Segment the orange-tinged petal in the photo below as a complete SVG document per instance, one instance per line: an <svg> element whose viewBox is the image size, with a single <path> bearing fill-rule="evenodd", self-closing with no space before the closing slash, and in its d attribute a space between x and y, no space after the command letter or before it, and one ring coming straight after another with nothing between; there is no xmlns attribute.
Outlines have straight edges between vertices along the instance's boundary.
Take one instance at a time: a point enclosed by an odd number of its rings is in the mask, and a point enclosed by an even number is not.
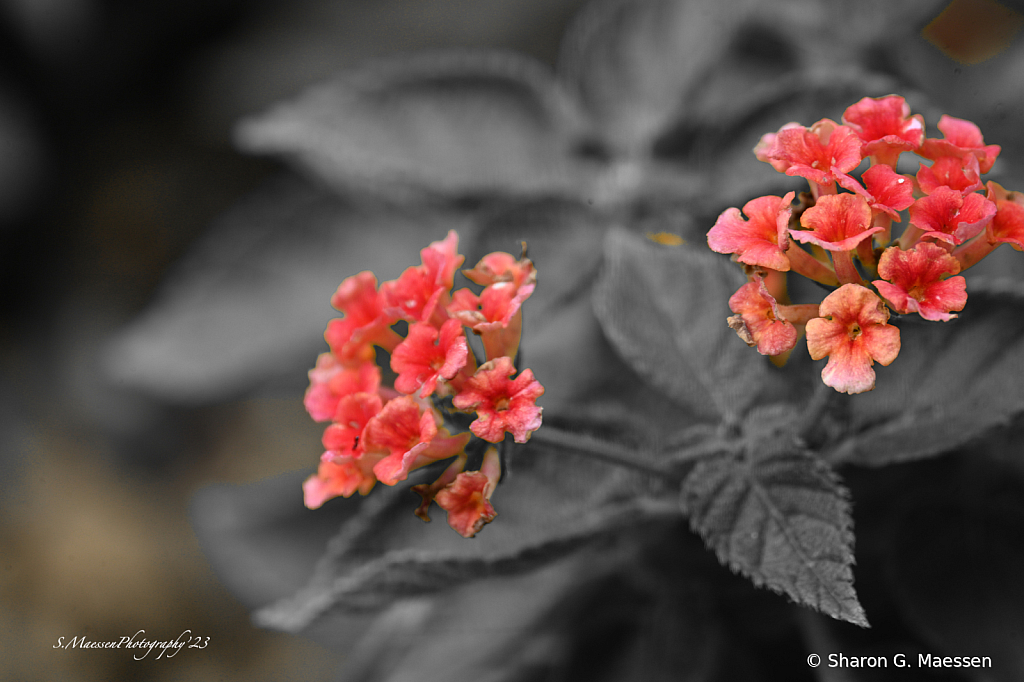
<svg viewBox="0 0 1024 682"><path fill-rule="evenodd" d="M898 329L887 324L889 314L880 298L865 287L855 284L846 284L827 296L818 307L821 317L810 320L806 327L808 349L813 360L828 357L828 362L822 372L823 382L838 391L853 394L873 390L875 382L874 361L886 366L894 361L900 351L900 337Z"/></svg>
<svg viewBox="0 0 1024 682"><path fill-rule="evenodd" d="M866 200L857 194L841 194L820 196L815 204L801 215L800 224L809 229L805 231L790 230L790 235L795 239L804 243L812 243L831 251L852 251L863 240L885 228L871 226L872 218L871 210Z"/></svg>
<svg viewBox="0 0 1024 682"><path fill-rule="evenodd" d="M730 309L741 317L743 325L761 355L778 355L793 348L797 342L798 334L795 326L781 317L776 300L769 292L763 281L759 279L744 285L729 299Z"/></svg>
<svg viewBox="0 0 1024 682"><path fill-rule="evenodd" d="M470 426L471 431L479 437L490 442L500 442L504 437L506 431L512 433L516 442L525 443L542 422L542 408L536 405L536 401L544 392L543 386L535 379L531 370L525 369L514 381L509 377L516 371L509 357L501 357L481 365L474 376L468 380L453 401L454 406L460 410L475 411L478 417Z"/></svg>
<svg viewBox="0 0 1024 682"><path fill-rule="evenodd" d="M730 208L722 213L707 235L708 245L715 252L726 254L735 254L738 261L745 264L764 267L780 271L790 271L790 263L785 251L788 246L788 224L792 211L791 206L795 193L791 192L782 197L766 196L755 199L744 205L743 212L750 220L745 220L738 209Z"/></svg>
<svg viewBox="0 0 1024 682"><path fill-rule="evenodd" d="M949 275L956 275L960 270L960 263L943 248L934 244L922 242L907 252L895 247L887 248L879 261L878 272L883 279L874 282L877 289L893 306L896 311L904 314L917 312L925 319L936 321L947 321L955 317L951 312L962 310L967 301L966 282L963 277L942 278Z"/></svg>

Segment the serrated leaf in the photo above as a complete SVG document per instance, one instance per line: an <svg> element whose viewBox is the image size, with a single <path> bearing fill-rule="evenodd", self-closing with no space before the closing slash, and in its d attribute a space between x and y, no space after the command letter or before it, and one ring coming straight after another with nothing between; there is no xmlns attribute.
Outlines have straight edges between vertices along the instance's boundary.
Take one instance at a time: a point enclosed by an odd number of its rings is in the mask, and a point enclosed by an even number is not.
<svg viewBox="0 0 1024 682"><path fill-rule="evenodd" d="M785 442L752 443L745 458L725 455L699 461L683 483L681 501L693 527L726 565L750 578L753 582L789 596L793 600L836 618L867 627L866 619L853 587L853 542L848 495L827 464Z"/></svg>
<svg viewBox="0 0 1024 682"><path fill-rule="evenodd" d="M410 214L394 209L367 210L287 174L263 185L221 218L168 278L149 307L111 340L103 355L105 373L112 383L177 403L195 404L223 399L280 376L293 376L299 386L317 353L327 349L322 336L328 320L339 314L330 307L330 298L344 278L370 268L380 281L398 276L406 267L419 263L418 250L460 224L453 216L425 210Z"/></svg>
<svg viewBox="0 0 1024 682"><path fill-rule="evenodd" d="M852 435L825 453L830 462L878 466L942 454L967 443L999 425L1005 425L1024 410L1024 301L1018 295L982 286L974 287L968 278L968 303L958 319L942 323L925 322L908 315L899 322L902 346L900 355L892 365L879 371L875 391L851 397L849 404Z"/></svg>
<svg viewBox="0 0 1024 682"><path fill-rule="evenodd" d="M449 197L484 194L577 195L587 183L590 169L574 152L582 126L573 104L556 85L552 74L540 63L512 53L466 51L419 55L412 59L396 59L356 69L239 125L235 139L246 152L283 155L296 161L333 187L368 191L395 199L414 199L438 195Z"/></svg>
<svg viewBox="0 0 1024 682"><path fill-rule="evenodd" d="M595 460L531 443L515 453L510 470L492 498L499 517L470 541L459 536L445 524L443 511L434 508L435 521L426 526L412 515L413 496L404 492L396 503L369 502L370 517L354 519L333 542L308 585L294 597L271 606L256 614L257 621L267 627L297 631L332 609L353 611L379 610L400 598L428 594L490 576L519 574L550 563L578 549L627 527L679 515L656 479Z"/></svg>
<svg viewBox="0 0 1024 682"><path fill-rule="evenodd" d="M767 361L744 344L726 324L729 297L745 280L737 267L700 246L665 247L616 229L605 240L605 265L594 292L594 309L610 342L637 373L692 412L703 417L718 417L733 423L756 398L767 379Z"/></svg>

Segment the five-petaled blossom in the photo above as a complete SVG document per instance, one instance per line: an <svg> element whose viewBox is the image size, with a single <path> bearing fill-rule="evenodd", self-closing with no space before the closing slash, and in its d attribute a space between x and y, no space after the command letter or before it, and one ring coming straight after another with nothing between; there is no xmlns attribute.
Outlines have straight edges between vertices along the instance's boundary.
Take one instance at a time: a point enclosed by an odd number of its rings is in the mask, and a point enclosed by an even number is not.
<svg viewBox="0 0 1024 682"><path fill-rule="evenodd" d="M442 460L453 460L436 481L411 487L424 500L415 513L426 521L429 506L435 502L448 512L449 524L464 537L471 537L497 515L490 501L501 475L500 451L487 444L501 442L507 430L521 444L541 425L542 410L535 402L545 391L528 368L517 374L513 361L520 343L523 304L536 288L536 273L531 261L504 253L490 253L464 275L483 290L478 294L467 288L452 294L456 270L462 263L456 232L420 250L421 264L406 269L398 279L378 285L373 273L364 272L344 280L331 301L345 316L329 323L325 336L331 351L319 355L303 402L315 421L330 421L321 438L325 449L317 470L303 485L306 507L317 508L330 499L368 493L379 482L393 487L416 470ZM376 357L380 350L390 353L390 366L396 375L393 387L383 385ZM485 355L478 359L466 334L480 335ZM459 410L475 416L468 431L458 432L466 422L457 420ZM481 462L479 471L464 471L468 462ZM408 327L404 339L395 328L400 320Z"/></svg>
<svg viewBox="0 0 1024 682"><path fill-rule="evenodd" d="M489 442L500 442L504 437L506 431L511 433L517 443L526 443L533 431L540 427L542 409L534 403L544 392L544 388L534 377L530 369L524 370L514 381L510 377L516 371L509 357L501 357L490 361L480 367L475 375L467 381L460 392L452 401L456 408L477 411L477 418L470 426L471 432Z"/></svg>
<svg viewBox="0 0 1024 682"><path fill-rule="evenodd" d="M889 313L882 301L868 289L856 284L846 284L824 298L819 307L820 317L810 320L806 327L808 349L813 360L819 360L828 357L828 362L822 372L822 382L838 391L853 394L871 390L875 383L875 371L871 368L875 361L887 366L895 360L900 350L900 334L898 329L888 324Z"/></svg>
<svg viewBox="0 0 1024 682"><path fill-rule="evenodd" d="M758 279L742 286L729 300L729 307L736 315L729 319L730 327L734 328L750 346L756 346L758 352L764 355L779 355L793 348L796 344L798 335L796 327L782 316L776 300L769 292L762 279Z"/></svg>
<svg viewBox="0 0 1024 682"><path fill-rule="evenodd" d="M807 178L811 188L793 205L792 196L755 198L744 206L745 220L737 208L725 209L707 235L709 247L743 264L747 281L728 301L733 314L726 322L746 342L781 366L804 334L813 360L829 359L821 375L825 384L849 394L871 390L875 383L874 362L887 365L895 360L900 349L899 329L889 324L890 312L938 322L950 321L967 305L966 280L961 274L1003 243L1024 251L1024 195L982 178L992 167L1002 148L986 144L976 124L945 115L937 122L944 139L926 138L923 116L912 114L903 97L892 95L878 98L866 97L844 110L841 126L825 117L807 129L795 122L762 137L754 149L755 157L787 175ZM819 303L789 304L788 279L796 275L808 277L831 292ZM914 153L932 163L920 165L915 177L896 172L901 154ZM905 216L909 224L897 238L892 235L893 223L902 223ZM853 172L865 160L869 166L857 177Z"/></svg>
<svg viewBox="0 0 1024 682"><path fill-rule="evenodd" d="M874 157L878 164L894 166L899 154L904 151L911 151L920 147L924 134L924 120L920 114L910 116L910 108L902 97L893 95L880 98L865 98L847 108L842 117L843 123L854 130L862 142L861 153L863 157Z"/></svg>
<svg viewBox="0 0 1024 682"><path fill-rule="evenodd" d="M909 251L904 251L896 247L887 248L879 261L878 272L882 279L873 282L880 294L891 303L895 311L904 314L917 312L923 319L935 321L947 321L955 317L951 312L962 310L967 299L965 278L961 276L942 278L960 272L960 263L942 247L922 241Z"/></svg>
<svg viewBox="0 0 1024 682"><path fill-rule="evenodd" d="M765 196L746 202L742 211L749 219L745 220L738 209L731 208L722 213L708 234L708 243L711 249L719 253L736 255L736 260L741 263L784 271L790 270L790 261L786 254L788 246L788 226L792 210L790 205L796 193L790 192L785 197Z"/></svg>

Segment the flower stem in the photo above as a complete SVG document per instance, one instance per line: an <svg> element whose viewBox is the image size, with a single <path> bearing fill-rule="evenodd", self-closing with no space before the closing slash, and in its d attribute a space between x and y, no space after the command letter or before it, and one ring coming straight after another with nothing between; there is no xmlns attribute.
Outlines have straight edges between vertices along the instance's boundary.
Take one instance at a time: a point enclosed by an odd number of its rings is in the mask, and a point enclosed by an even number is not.
<svg viewBox="0 0 1024 682"><path fill-rule="evenodd" d="M999 246L1000 242L990 242L987 237L987 233L983 233L974 239L954 249L951 254L960 262L961 272L976 264L995 249Z"/></svg>
<svg viewBox="0 0 1024 682"><path fill-rule="evenodd" d="M791 242L786 254L789 259L792 271L827 286L837 286L839 282L834 271L824 263L815 258L795 243Z"/></svg>
<svg viewBox="0 0 1024 682"><path fill-rule="evenodd" d="M796 305L778 305L780 316L791 324L798 325L806 324L810 320L819 317L819 304L800 304Z"/></svg>
<svg viewBox="0 0 1024 682"><path fill-rule="evenodd" d="M665 478L678 478L671 471L648 465L624 456L627 451L635 452L639 449L633 446L621 445L584 434L567 431L551 426L545 425L532 434L531 441L552 445L572 450L615 465L636 470L649 474Z"/></svg>
<svg viewBox="0 0 1024 682"><path fill-rule="evenodd" d="M836 275L838 277L839 283L843 285L851 283L863 285L863 281L859 273L853 263L851 251L833 251L831 253Z"/></svg>

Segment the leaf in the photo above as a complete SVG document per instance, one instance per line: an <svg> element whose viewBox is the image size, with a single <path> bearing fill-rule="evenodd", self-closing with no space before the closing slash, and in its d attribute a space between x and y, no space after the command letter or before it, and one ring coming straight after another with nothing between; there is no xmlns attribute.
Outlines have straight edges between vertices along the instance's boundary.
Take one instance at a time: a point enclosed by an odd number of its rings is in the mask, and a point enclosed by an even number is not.
<svg viewBox="0 0 1024 682"><path fill-rule="evenodd" d="M639 375L700 417L718 417L734 424L767 382L767 360L746 346L726 324L729 297L745 280L736 266L700 247L663 247L617 229L609 233L605 243L605 266L594 292L594 310L611 344Z"/></svg>
<svg viewBox="0 0 1024 682"><path fill-rule="evenodd" d="M907 315L898 322L903 348L893 365L879 370L875 391L851 397L849 404L852 435L838 443L825 454L830 462L877 466L938 455L969 442L1024 412L1024 384L1019 380L1024 372L1024 299L968 279L968 303L958 319L943 323L929 323Z"/></svg>
<svg viewBox="0 0 1024 682"><path fill-rule="evenodd" d="M552 75L538 62L508 52L445 52L383 62L352 71L262 115L242 122L236 132L237 142L245 151L291 157L330 185L345 190L353 188L400 200L442 195L446 197L483 194L576 195L586 183L590 169L574 154L582 124L572 102L557 86Z"/></svg>
<svg viewBox="0 0 1024 682"><path fill-rule="evenodd" d="M434 507L435 520L426 526L412 515L414 497L403 491L395 504L372 498L361 515L348 524L333 542L308 585L294 597L271 606L256 614L259 624L297 632L332 609L351 611L380 610L400 598L429 594L489 576L519 574L550 563L623 528L678 516L678 511L656 479L575 454L532 444L515 452L510 469L492 498L499 517L471 540L463 539L446 525L443 512Z"/></svg>
<svg viewBox="0 0 1024 682"><path fill-rule="evenodd" d="M396 277L408 266L419 263L418 250L460 224L452 216L422 209L411 215L395 209L370 210L342 200L289 174L271 180L223 216L165 281L151 305L111 340L103 355L104 370L111 383L173 402L196 404L231 397L277 377L289 377L300 385L318 353L327 349L322 336L329 319L339 314L330 307L330 298L343 279L366 269L375 271L379 281Z"/></svg>
<svg viewBox="0 0 1024 682"><path fill-rule="evenodd" d="M781 440L752 443L746 457L719 456L698 462L683 483L681 502L694 528L724 564L750 578L756 585L765 586L835 618L867 627L867 621L853 589L853 538L847 493L827 464Z"/></svg>
<svg viewBox="0 0 1024 682"><path fill-rule="evenodd" d="M737 16L742 15L754 2L730 3L669 0L603 0L591 4L579 15L564 39L559 69L562 79L594 117L603 136L615 150L628 156L642 156L656 135L677 117L700 74L716 62L737 24Z"/></svg>
<svg viewBox="0 0 1024 682"><path fill-rule="evenodd" d="M511 667L508 653L501 650L524 630L531 632L534 620L577 581L589 562L602 559L597 550L563 558L542 569L521 575L484 578L458 586L440 595L401 600L377 617L373 627L360 638L341 670L340 682L375 680L419 680L423 682L445 682L476 679L503 680ZM492 660L498 652L505 654L496 665ZM520 655L529 656L529 652L520 650Z"/></svg>

